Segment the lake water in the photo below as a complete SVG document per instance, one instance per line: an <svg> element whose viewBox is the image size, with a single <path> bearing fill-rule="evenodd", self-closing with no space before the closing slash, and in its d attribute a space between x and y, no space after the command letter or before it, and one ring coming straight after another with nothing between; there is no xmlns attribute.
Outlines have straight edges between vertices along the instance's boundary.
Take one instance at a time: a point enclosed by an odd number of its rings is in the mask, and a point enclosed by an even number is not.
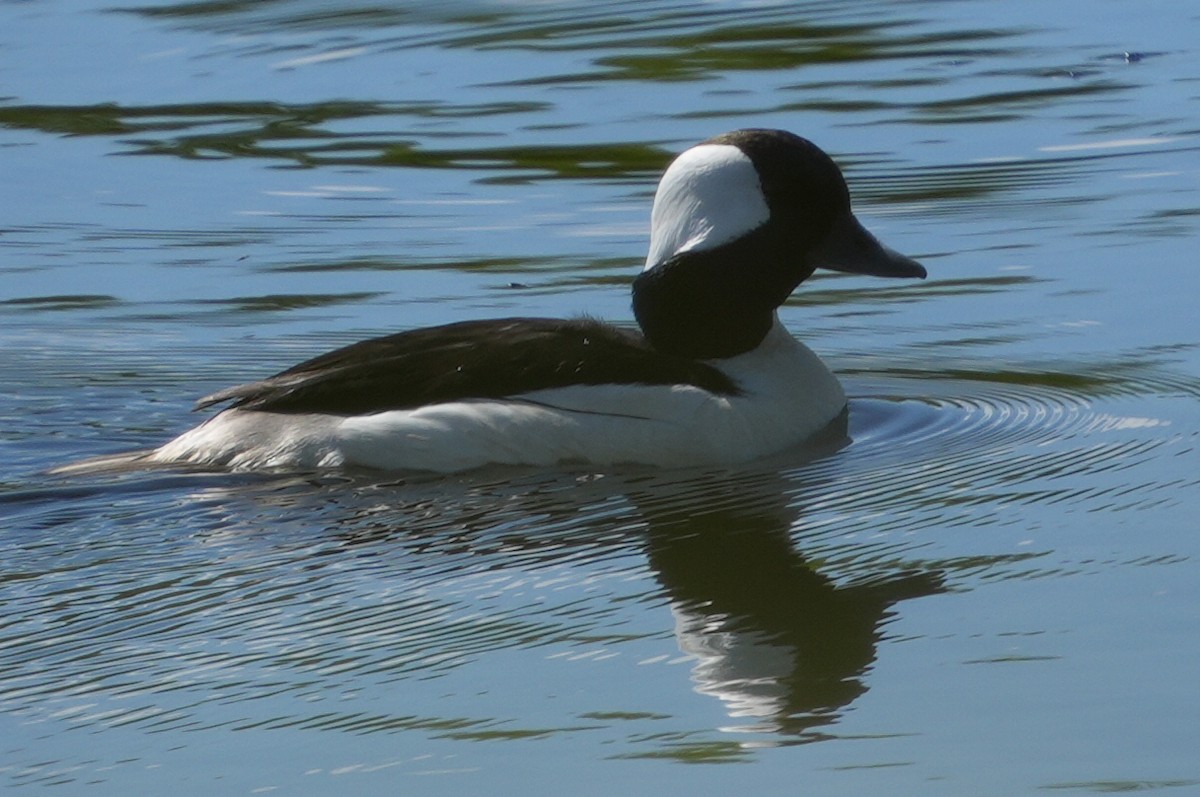
<svg viewBox="0 0 1200 797"><path fill-rule="evenodd" d="M999 795L1136 791L1200 795L1200 259L1200 8L1185 2L638 2L596 3L64 2L2 1L0 18L0 782L22 794L630 794ZM485 471L443 479L340 473L261 476L161 472L60 477L48 469L87 456L153 446L194 423L193 399L364 336L479 316L592 314L631 323L628 285L645 255L652 188L672 154L711 135L743 126L782 127L812 138L844 166L860 217L890 245L924 261L929 280L898 283L822 273L800 288L780 317L839 373L851 397L848 441L731 470Z"/></svg>

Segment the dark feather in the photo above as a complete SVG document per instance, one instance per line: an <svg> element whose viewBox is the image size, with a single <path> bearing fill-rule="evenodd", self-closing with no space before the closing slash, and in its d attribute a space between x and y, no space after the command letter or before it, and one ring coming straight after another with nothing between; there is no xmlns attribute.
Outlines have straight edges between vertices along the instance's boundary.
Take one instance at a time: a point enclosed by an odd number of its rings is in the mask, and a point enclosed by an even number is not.
<svg viewBox="0 0 1200 797"><path fill-rule="evenodd" d="M359 342L304 362L267 379L222 390L198 401L197 410L233 399L232 407L281 413L367 414L472 398L502 398L537 390L575 385L624 384L691 384L718 394L737 394L737 385L718 369L706 363L657 351L640 334L592 320L511 318L468 322L418 329Z"/></svg>

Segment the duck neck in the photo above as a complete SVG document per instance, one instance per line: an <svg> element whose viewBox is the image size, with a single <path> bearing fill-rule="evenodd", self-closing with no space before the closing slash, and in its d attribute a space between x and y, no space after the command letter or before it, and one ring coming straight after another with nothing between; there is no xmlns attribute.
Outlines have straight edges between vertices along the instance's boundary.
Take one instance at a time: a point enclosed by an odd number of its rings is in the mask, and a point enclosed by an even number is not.
<svg viewBox="0 0 1200 797"><path fill-rule="evenodd" d="M680 252L646 269L633 282L633 311L646 339L659 351L695 359L717 359L735 356L756 348L771 329L776 310L812 269L789 268L780 264L777 248L764 227L729 244L708 250Z"/></svg>

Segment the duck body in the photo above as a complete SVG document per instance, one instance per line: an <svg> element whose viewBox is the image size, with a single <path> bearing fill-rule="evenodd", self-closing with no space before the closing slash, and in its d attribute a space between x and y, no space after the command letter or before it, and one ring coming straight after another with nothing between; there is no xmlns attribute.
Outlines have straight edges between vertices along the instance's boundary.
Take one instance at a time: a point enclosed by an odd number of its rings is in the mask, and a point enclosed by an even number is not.
<svg viewBox="0 0 1200 797"><path fill-rule="evenodd" d="M371 339L319 356L264 380L223 390L199 401L198 409L231 401L219 414L146 455L148 462L243 470L348 467L454 472L489 464L532 465L636 463L669 467L737 463L779 452L820 432L843 413L847 399L832 372L779 323L775 310L817 266L887 276L924 277L922 266L882 246L851 216L847 186L831 159L808 141L782 131L742 130L720 136L682 153L665 172L654 201L647 267L633 283L633 308L642 333L587 319L510 318L448 324Z"/></svg>
<svg viewBox="0 0 1200 797"><path fill-rule="evenodd" d="M637 463L670 467L739 462L769 454L810 437L838 417L846 403L840 384L815 354L777 325L759 347L705 370L664 383L634 382L579 382L493 397L474 395L478 390L413 406L366 412L337 407L314 396L306 402L291 395L289 410L257 409L253 398L224 411L151 453L152 461L244 470L358 466L392 470L461 471L487 464L550 466L562 463L618 464ZM474 332L502 337L518 328L550 326L583 336L596 336L597 322L557 322L547 319L507 319L481 325ZM559 363L565 369L586 369L580 359ZM258 394L259 406L272 407L270 401Z"/></svg>

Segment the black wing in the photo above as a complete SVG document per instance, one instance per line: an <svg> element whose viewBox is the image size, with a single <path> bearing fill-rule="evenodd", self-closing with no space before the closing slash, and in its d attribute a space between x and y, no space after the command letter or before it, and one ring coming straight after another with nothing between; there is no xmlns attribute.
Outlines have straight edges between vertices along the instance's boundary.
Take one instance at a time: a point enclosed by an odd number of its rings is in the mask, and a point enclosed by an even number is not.
<svg viewBox="0 0 1200 797"><path fill-rule="evenodd" d="M691 384L719 394L737 394L738 386L722 372L706 363L657 351L641 335L592 320L513 318L466 322L419 329L359 342L317 357L261 381L230 387L199 400L196 410L233 399L232 407L282 413L366 414L471 398L502 398L536 390L573 385L620 384Z"/></svg>

